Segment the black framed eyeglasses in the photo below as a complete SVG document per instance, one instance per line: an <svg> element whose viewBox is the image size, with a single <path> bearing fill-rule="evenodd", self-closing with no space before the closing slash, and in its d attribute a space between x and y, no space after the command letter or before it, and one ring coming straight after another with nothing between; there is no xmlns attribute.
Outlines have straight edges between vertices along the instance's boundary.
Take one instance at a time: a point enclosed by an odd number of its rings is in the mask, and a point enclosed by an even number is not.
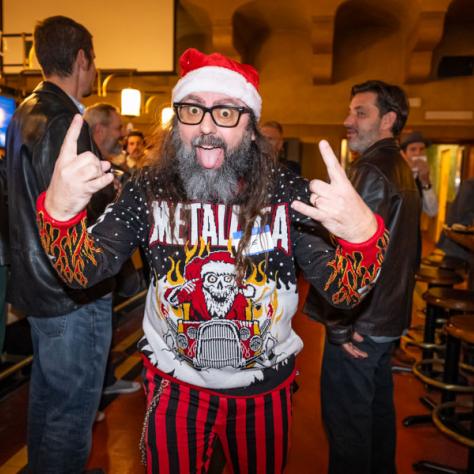
<svg viewBox="0 0 474 474"><path fill-rule="evenodd" d="M236 127L240 120L242 114L251 112L251 110L245 107L225 105L218 105L208 108L196 103L177 102L173 104L174 109L179 121L184 124L189 125L197 125L202 122L206 113L210 113L213 121L217 126L228 128Z"/></svg>

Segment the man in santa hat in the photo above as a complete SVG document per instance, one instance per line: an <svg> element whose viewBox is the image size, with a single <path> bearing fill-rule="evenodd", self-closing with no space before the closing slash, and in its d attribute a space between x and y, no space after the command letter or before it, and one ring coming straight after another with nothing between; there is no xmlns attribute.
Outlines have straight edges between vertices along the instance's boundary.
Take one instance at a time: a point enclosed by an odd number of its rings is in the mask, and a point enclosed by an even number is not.
<svg viewBox="0 0 474 474"><path fill-rule="evenodd" d="M76 143L81 117L74 118L50 184L37 203L39 233L44 247L59 275L73 287L87 286L115 273L138 245L144 247L153 275L147 298L143 327L145 334L140 344L144 359L148 407L143 428L142 453L148 472L185 473L207 471L216 436L221 442L229 465L237 472L281 473L286 463L291 412L290 388L295 375L295 356L302 348L302 341L290 325L298 303L295 261L322 297L338 308L349 308L357 304L375 283L389 241L382 219L372 213L352 187L326 141L319 144L331 182L307 181L288 170L276 168L272 148L256 127L262 110L256 69L216 53L207 55L190 48L180 58L181 76L172 93L175 117L164 139L151 153L155 161L125 186L121 196L94 227L88 229L84 209L92 193L113 180L107 166L88 153L77 156Z"/></svg>

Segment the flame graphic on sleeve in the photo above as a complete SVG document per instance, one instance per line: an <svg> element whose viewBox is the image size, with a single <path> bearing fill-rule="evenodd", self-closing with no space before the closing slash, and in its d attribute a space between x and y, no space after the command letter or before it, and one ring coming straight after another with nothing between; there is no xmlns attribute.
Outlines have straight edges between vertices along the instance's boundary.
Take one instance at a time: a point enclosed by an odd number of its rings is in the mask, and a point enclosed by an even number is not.
<svg viewBox="0 0 474 474"><path fill-rule="evenodd" d="M344 304L351 306L360 301L366 291L360 292L374 285L379 273L386 249L389 241L388 232L384 233L377 242L374 252L368 252L365 254L357 251L349 252L345 251L341 246L337 246L334 259L328 262L327 266L332 272L325 285L324 290L328 291L332 285L336 285L336 290L331 298L335 304Z"/></svg>
<svg viewBox="0 0 474 474"><path fill-rule="evenodd" d="M42 245L47 254L52 258L52 263L54 268L62 279L69 284L75 282L83 287L87 286L88 280L84 273L87 264L90 263L97 267L96 253L97 254L103 251L94 245L94 241L87 231L85 216L77 225L71 228L65 228L53 225L53 223L45 219L44 211L39 211L37 217L39 232Z"/></svg>

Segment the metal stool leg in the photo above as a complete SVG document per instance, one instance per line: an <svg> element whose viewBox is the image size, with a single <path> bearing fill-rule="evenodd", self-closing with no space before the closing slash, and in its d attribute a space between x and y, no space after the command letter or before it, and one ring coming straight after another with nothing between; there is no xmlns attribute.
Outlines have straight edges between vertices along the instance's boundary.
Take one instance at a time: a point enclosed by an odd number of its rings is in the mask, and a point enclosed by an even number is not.
<svg viewBox="0 0 474 474"><path fill-rule="evenodd" d="M427 304L423 343L433 344L435 343L436 329L436 324L437 319L441 317L444 313L442 309L438 307L428 304ZM422 359L432 359L435 351L431 348L424 348L422 352ZM433 371L432 364L428 364L425 366L423 366L423 371L429 376L433 376Z"/></svg>
<svg viewBox="0 0 474 474"><path fill-rule="evenodd" d="M423 343L434 344L435 342L437 319L444 315L444 311L440 308L433 305L428 304L426 310L426 314ZM407 427L423 424L428 424L432 423L431 413L428 414L416 415L405 417L402 424ZM433 363L422 364L422 371L429 377L434 377ZM434 352L433 348L423 348L422 355L423 360L432 360ZM420 398L420 402L430 410L434 407L434 402L428 397L425 396Z"/></svg>

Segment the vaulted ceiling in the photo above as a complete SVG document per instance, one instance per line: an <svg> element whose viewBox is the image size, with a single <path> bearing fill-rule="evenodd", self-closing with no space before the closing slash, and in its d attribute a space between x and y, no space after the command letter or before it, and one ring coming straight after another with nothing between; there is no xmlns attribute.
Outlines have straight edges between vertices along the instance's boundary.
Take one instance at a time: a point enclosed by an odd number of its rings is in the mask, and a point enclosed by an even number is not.
<svg viewBox="0 0 474 474"><path fill-rule="evenodd" d="M178 14L178 54L187 47L192 45L207 50L216 50L233 56L250 63L258 62L259 51L267 36L275 31L293 31L306 36L312 51L312 76L315 84L331 83L338 79L339 65L369 42L375 42L387 35L397 35L405 57L404 82L423 82L432 78L437 50L449 52L450 37L457 35L465 35L465 45L471 52L474 45L472 30L474 11L472 0L291 0L225 0L180 0ZM360 30L364 30L363 41L360 41Z"/></svg>

